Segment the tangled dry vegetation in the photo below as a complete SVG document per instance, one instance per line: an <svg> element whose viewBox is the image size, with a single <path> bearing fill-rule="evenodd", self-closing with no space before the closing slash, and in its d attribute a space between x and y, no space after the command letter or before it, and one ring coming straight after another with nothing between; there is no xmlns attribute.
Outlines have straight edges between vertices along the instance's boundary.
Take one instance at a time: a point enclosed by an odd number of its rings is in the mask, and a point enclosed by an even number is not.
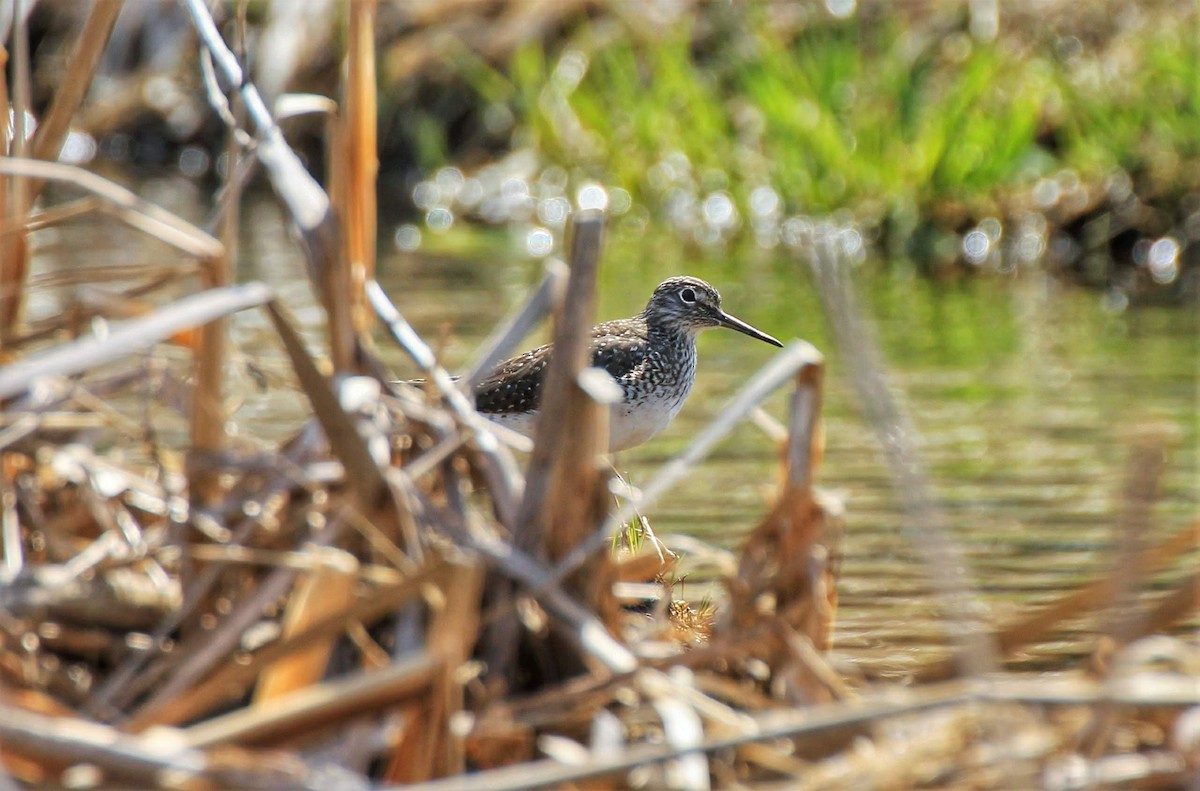
<svg viewBox="0 0 1200 791"><path fill-rule="evenodd" d="M409 784L426 788L786 786L790 788L1185 787L1200 769L1200 696L1196 645L1160 635L1196 606L1197 574L1157 601L1128 607L1142 580L1195 550L1196 529L1154 549L1130 543L1122 572L995 632L982 624L955 548L925 492L911 432L889 395L832 246L808 251L839 344L859 361L850 371L914 520L926 527L921 549L961 639L956 659L926 667L911 685L851 682L826 661L836 607L839 504L813 487L820 459L821 356L807 344L793 343L753 379L693 444L617 508L604 458L605 392L582 365L605 223L600 214L577 213L569 268L558 263L462 376L469 383L553 309L558 353L547 384L544 425L522 470L498 430L487 423L374 281L372 3L350 3L347 84L333 126L343 175L328 195L304 170L199 0L184 2L203 44L214 109L228 120L237 161L223 187L215 236L94 175L53 161L121 3L98 1L68 68L71 75L31 140L18 128L0 165L4 198L0 477L0 784L6 787L361 788ZM712 550L726 591L715 614L675 600L669 585L674 558L647 541L638 553L611 553L612 538L775 389L791 384L790 426L773 426L782 447L778 493L737 554ZM30 327L20 322L33 233L99 211L177 249L179 262L165 271L108 271L123 288ZM240 184L259 165L295 224L326 312L330 360L311 354L284 305L262 284L228 285ZM228 428L222 383L227 318L246 309L265 311L313 411L308 426L276 446ZM1066 616L1111 606L1108 659L1088 672L1047 679L1000 673L1002 654L1044 637ZM367 339L376 321L425 373L424 387L391 383ZM174 440L149 434L128 408L149 398L182 413L189 433ZM1131 467L1129 528L1145 518L1157 458L1149 445ZM164 304L161 290L183 272L199 283L194 293ZM42 206L37 193L49 181L83 197ZM94 317L130 317L99 333L80 332ZM188 362L154 353L167 343L190 350ZM6 98L23 118L20 90Z"/></svg>

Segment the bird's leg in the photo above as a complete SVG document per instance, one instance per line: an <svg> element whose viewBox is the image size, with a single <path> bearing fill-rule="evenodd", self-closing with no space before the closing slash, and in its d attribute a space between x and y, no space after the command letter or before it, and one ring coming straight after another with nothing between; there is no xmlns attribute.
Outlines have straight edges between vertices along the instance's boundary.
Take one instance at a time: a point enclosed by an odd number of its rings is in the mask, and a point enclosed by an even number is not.
<svg viewBox="0 0 1200 791"><path fill-rule="evenodd" d="M647 518L635 509L633 520L625 527L620 535L613 542L618 545L623 543L632 553L636 553L642 542L646 540L650 541L660 561L664 563L679 557L656 537ZM612 462L610 467L616 480L628 490L630 499L636 499L636 489L620 472ZM614 491L614 499L618 499L617 495Z"/></svg>

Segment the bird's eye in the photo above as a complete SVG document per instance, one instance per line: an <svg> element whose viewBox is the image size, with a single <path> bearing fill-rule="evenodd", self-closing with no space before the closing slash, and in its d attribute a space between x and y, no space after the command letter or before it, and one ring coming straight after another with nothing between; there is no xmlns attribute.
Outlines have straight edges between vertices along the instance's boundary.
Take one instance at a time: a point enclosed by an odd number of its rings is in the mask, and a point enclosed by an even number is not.
<svg viewBox="0 0 1200 791"><path fill-rule="evenodd" d="M679 299L686 304L695 304L696 300L696 292L691 287L682 289L679 293Z"/></svg>

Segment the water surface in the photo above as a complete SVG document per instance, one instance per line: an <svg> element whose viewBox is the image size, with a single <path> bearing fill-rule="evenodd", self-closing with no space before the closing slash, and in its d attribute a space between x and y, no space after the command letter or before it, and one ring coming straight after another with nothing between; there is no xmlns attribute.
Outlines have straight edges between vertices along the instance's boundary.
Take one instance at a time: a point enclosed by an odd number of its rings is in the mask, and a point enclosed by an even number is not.
<svg viewBox="0 0 1200 791"><path fill-rule="evenodd" d="M952 528L970 556L974 581L997 617L1010 617L1111 570L1131 438L1149 429L1164 437L1169 456L1150 543L1184 527L1198 513L1197 361L1200 357L1195 310L1185 307L1134 307L1116 312L1097 292L1078 289L1037 271L935 282L868 261L854 278L889 365L891 386L920 431L924 463ZM716 255L682 248L650 230L635 233L617 229L611 236L601 273L599 320L639 311L657 281L681 272L707 278L723 292L726 309L781 339L806 338L827 353L826 452L821 484L843 496L846 509L836 654L878 671L900 672L948 643L928 577L907 536L915 527L901 513L875 439L858 410L802 264L790 253L754 250ZM476 345L539 277L542 265L496 234L495 250L451 257L397 252L381 242L380 279L408 318L453 368L470 358ZM735 547L762 514L776 476L776 449L762 433L748 424L726 440L692 475L646 514L659 534L687 533L725 547ZM701 335L698 385L677 421L658 438L621 456L619 465L636 484L677 451L773 353L773 348L733 332L714 330ZM250 312L237 319L230 394L241 404L232 421L257 434L284 436L308 416L307 405L290 380L290 369L261 314ZM319 348L321 312L314 303L300 256L270 200L252 200L246 204L238 278L264 280L276 288ZM162 254L101 223L83 223L42 249L42 267L72 267L82 256L92 266ZM1020 667L1061 667L1090 650L1089 622L1085 620L1018 657ZM163 190L149 196L194 219L204 218L198 194ZM384 342L380 346L400 377L413 373L402 355ZM30 312L54 310L52 296L38 296ZM781 417L785 396L779 392L765 405ZM701 582L685 585L684 594L698 598L707 591ZM255 375L286 389L260 393ZM1154 583L1160 589L1182 573L1179 568Z"/></svg>

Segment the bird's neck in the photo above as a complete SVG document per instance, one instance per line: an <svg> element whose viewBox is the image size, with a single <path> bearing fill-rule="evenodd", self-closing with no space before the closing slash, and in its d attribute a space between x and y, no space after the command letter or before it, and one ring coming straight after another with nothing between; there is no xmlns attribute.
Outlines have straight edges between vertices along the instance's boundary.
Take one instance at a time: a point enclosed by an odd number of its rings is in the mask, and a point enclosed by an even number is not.
<svg viewBox="0 0 1200 791"><path fill-rule="evenodd" d="M652 342L656 341L666 346L676 346L682 348L694 347L698 328L687 327L676 321L668 320L643 313L643 319L646 325L648 337Z"/></svg>

